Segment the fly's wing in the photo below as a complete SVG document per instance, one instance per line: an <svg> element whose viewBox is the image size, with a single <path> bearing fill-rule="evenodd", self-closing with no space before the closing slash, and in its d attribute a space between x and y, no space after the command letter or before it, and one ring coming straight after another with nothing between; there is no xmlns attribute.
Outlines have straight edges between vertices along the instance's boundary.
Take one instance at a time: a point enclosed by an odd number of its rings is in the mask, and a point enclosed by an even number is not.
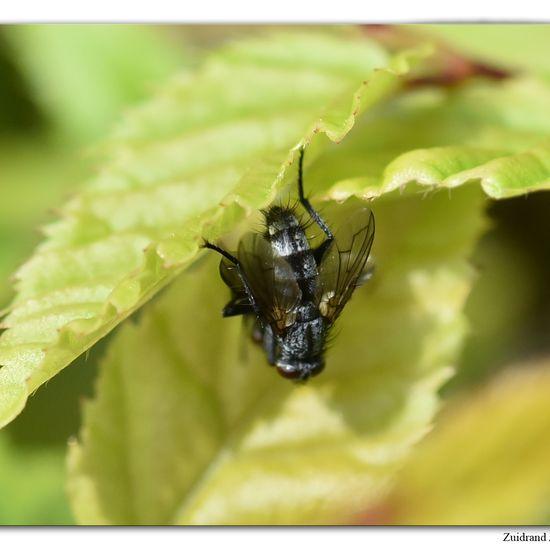
<svg viewBox="0 0 550 550"><path fill-rule="evenodd" d="M224 308L222 313L224 317L228 317L238 315L245 315L253 312L252 306L236 266L226 258L222 257L219 267L220 276L231 291L231 299Z"/></svg>
<svg viewBox="0 0 550 550"><path fill-rule="evenodd" d="M236 266L225 257L222 257L219 267L219 272L222 279L229 288L235 293L244 292L243 284L238 272Z"/></svg>
<svg viewBox="0 0 550 550"><path fill-rule="evenodd" d="M248 293L254 302L254 307L261 320L269 324L275 333L280 334L295 321L295 309L301 297L301 292L291 267L285 259L274 256L271 245L261 233L250 233L241 239L238 250L238 257L248 288Z"/></svg>
<svg viewBox="0 0 550 550"><path fill-rule="evenodd" d="M253 342L263 344L263 333L260 327L256 326L258 322L256 318L252 304L246 291L242 280L236 265L223 256L219 266L219 271L222 279L231 291L231 299L223 309L223 317L242 315L242 329L246 335L252 336ZM242 338L240 342L239 357L242 362L246 363L248 359L248 349L246 346L247 339Z"/></svg>
<svg viewBox="0 0 550 550"><path fill-rule="evenodd" d="M335 238L328 250L324 254L319 269L318 302L321 315L331 324L335 321L350 298L355 288L361 284L367 261L374 238L375 228L374 214L367 208L362 208L355 212L349 221L335 233Z"/></svg>

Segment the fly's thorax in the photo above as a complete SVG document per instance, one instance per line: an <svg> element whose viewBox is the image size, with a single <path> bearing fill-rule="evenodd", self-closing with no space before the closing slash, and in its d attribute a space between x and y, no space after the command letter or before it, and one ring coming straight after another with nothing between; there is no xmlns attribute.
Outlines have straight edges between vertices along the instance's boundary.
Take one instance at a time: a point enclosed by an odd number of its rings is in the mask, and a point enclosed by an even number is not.
<svg viewBox="0 0 550 550"><path fill-rule="evenodd" d="M303 226L293 210L276 206L271 208L265 213L266 223L266 231L265 236L270 243L275 254L279 257L286 258L296 254L311 250Z"/></svg>
<svg viewBox="0 0 550 550"><path fill-rule="evenodd" d="M279 231L292 227L296 227L301 225L300 222L293 209L280 206L273 206L266 210L263 211L266 223L267 231L269 234L273 234Z"/></svg>

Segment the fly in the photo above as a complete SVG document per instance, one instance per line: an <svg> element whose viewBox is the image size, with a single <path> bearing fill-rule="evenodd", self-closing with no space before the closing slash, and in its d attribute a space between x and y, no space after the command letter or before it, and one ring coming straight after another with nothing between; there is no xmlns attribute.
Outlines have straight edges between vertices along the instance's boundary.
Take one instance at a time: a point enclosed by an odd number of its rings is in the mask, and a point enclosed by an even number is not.
<svg viewBox="0 0 550 550"><path fill-rule="evenodd" d="M370 277L367 261L374 238L375 228L374 214L367 208L359 208L340 232L334 233L304 195L302 174L304 149L299 156L298 181L299 202L324 235L324 239L315 249L311 245L311 239L306 236L306 227L294 207L274 205L262 211L265 219L265 231L247 233L239 243L237 252L231 253L207 241L202 245L221 254L220 275L231 291L231 299L222 311L224 317L243 315L254 318L253 339L263 346L268 361L283 377L304 381L324 370L327 338L332 327L356 288Z"/></svg>

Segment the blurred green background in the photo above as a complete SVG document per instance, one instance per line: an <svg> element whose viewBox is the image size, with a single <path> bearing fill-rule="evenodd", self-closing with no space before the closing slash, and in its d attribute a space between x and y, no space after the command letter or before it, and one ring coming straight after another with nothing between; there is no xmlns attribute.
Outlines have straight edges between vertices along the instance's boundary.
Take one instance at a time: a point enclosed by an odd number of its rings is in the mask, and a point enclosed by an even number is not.
<svg viewBox="0 0 550 550"><path fill-rule="evenodd" d="M56 218L54 209L61 206L92 172L95 145L124 114L124 110L150 95L164 80L200 59L201 45L190 47L185 35L176 28L128 25L18 25L0 27L0 194L0 307L6 307L14 293L9 278L41 240L40 227ZM105 346L103 342L88 354L77 361L78 365L68 369L35 395L22 415L0 435L0 524L62 524L73 523L64 491L64 459L67 439L78 430L80 401L87 395L91 395L97 357Z"/></svg>
<svg viewBox="0 0 550 550"><path fill-rule="evenodd" d="M150 94L169 77L198 65L206 53L226 41L252 33L266 32L262 26L26 25L0 27L0 237L0 307L6 307L14 294L10 277L41 240L40 227L55 219L55 211L93 172L95 148L127 110ZM488 205L492 225L471 258L478 271L478 280L466 308L473 328L464 348L457 375L443 390L448 395L459 395L489 378L511 362L549 354L550 317L550 248L539 236L550 234L550 193L540 193ZM80 401L92 394L96 363L107 343L103 341L69 368L64 370L32 397L23 413L0 434L0 524L65 524L73 522L64 492L64 459L67 440L78 432ZM514 71L528 70L550 78L550 26L414 26L417 35L446 40L452 47L479 60Z"/></svg>

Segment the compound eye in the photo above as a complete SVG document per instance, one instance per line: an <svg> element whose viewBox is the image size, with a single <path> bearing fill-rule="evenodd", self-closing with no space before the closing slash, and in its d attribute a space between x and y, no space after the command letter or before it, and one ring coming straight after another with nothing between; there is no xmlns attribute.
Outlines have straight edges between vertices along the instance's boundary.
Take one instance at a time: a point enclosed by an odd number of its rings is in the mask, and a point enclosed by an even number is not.
<svg viewBox="0 0 550 550"><path fill-rule="evenodd" d="M297 368L290 365L277 365L277 370L279 374L285 378L290 379L298 379L301 375L301 371Z"/></svg>

